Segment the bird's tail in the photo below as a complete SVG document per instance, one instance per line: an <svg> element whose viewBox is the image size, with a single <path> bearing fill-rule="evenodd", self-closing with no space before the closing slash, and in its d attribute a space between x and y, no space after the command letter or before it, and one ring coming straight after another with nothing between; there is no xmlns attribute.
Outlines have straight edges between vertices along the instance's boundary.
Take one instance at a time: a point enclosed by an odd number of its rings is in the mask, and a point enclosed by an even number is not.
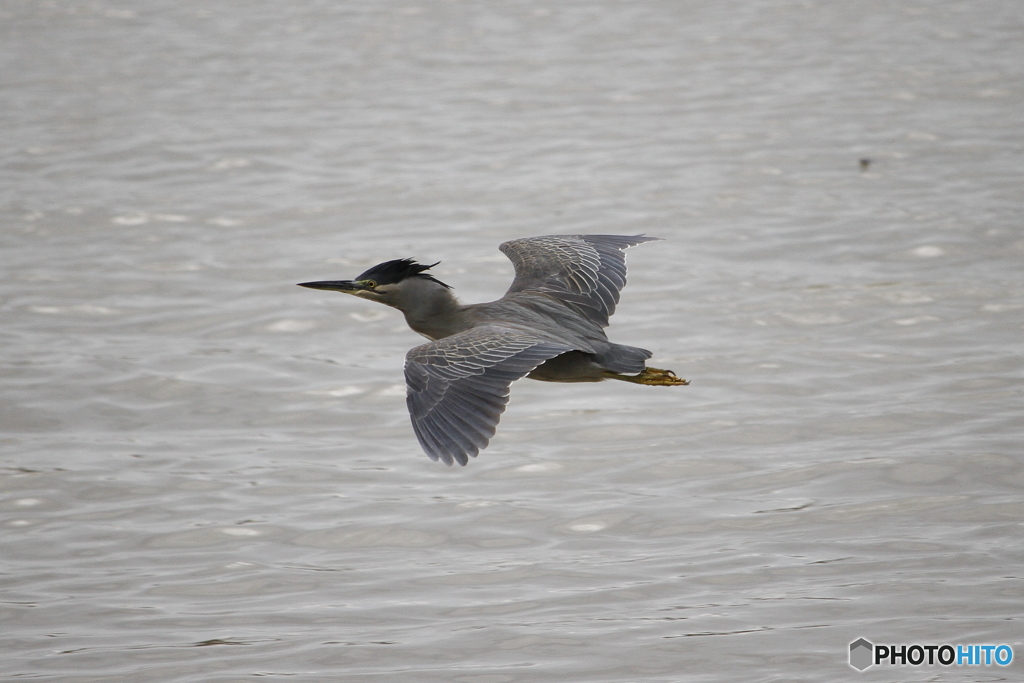
<svg viewBox="0 0 1024 683"><path fill-rule="evenodd" d="M652 356L652 352L645 349L612 343L609 343L609 348L605 351L596 355L595 360L603 369L616 373L634 374L642 372L645 368L645 361Z"/></svg>

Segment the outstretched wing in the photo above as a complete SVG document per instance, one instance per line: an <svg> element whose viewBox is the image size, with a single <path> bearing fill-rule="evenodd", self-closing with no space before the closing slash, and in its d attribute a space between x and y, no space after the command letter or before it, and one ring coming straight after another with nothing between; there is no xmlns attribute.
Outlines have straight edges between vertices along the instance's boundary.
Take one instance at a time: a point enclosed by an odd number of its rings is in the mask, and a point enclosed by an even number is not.
<svg viewBox="0 0 1024 683"><path fill-rule="evenodd" d="M440 459L450 466L455 461L464 465L489 443L508 401L510 384L528 373L547 360L574 349L568 345L544 339L528 332L496 325L478 327L416 347L408 352L406 360L407 403L415 433L425 452L435 461Z"/></svg>
<svg viewBox="0 0 1024 683"><path fill-rule="evenodd" d="M503 243L499 248L512 262L517 274L506 295L526 291L546 294L562 301L582 315L602 327L606 327L619 299L619 293L626 283L625 248L660 239L644 236L588 235L552 235L514 240Z"/></svg>

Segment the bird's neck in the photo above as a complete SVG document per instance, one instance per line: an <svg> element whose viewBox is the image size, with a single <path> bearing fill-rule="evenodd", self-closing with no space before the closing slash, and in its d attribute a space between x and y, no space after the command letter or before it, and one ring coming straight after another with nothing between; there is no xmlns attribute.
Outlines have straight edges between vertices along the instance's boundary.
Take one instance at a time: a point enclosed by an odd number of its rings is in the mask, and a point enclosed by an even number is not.
<svg viewBox="0 0 1024 683"><path fill-rule="evenodd" d="M442 287L438 287L417 293L419 299L414 304L400 307L410 328L429 339L434 340L449 336L467 329L470 325L465 314L465 307L461 306L449 289Z"/></svg>

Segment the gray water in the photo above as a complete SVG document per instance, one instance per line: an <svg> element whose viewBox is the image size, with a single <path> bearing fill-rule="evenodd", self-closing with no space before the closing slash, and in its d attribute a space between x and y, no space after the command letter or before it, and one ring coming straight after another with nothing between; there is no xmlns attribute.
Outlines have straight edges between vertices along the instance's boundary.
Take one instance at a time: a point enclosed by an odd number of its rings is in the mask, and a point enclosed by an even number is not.
<svg viewBox="0 0 1024 683"><path fill-rule="evenodd" d="M0 4L0 332L3 344L0 413L0 678L18 681L457 681L469 683L596 681L1019 681L1024 651L1024 227L1024 8L1018 0L805 2L273 2L46 2L11 0ZM513 273L496 245L517 236L583 232L657 235L667 240L630 249L630 281L609 332L613 340L654 350L653 364L692 380L686 388L517 382L493 445L465 468L434 464L419 450L405 412L402 367L405 350L422 342L393 310L293 283L351 277L378 261L409 256L426 262L468 302L500 297ZM1011 644L1017 657L1011 666L877 666L859 674L847 664L848 644L861 636L875 643Z"/></svg>

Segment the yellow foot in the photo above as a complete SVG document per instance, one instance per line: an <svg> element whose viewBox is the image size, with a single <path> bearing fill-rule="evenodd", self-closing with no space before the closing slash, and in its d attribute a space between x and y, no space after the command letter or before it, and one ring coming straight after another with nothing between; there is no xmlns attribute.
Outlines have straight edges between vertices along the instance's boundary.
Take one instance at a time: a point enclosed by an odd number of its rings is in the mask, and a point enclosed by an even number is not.
<svg viewBox="0 0 1024 683"><path fill-rule="evenodd" d="M607 377L639 384L657 386L679 386L688 385L690 381L677 377L673 371L647 367L640 373L636 375L626 375L615 373L606 373Z"/></svg>

